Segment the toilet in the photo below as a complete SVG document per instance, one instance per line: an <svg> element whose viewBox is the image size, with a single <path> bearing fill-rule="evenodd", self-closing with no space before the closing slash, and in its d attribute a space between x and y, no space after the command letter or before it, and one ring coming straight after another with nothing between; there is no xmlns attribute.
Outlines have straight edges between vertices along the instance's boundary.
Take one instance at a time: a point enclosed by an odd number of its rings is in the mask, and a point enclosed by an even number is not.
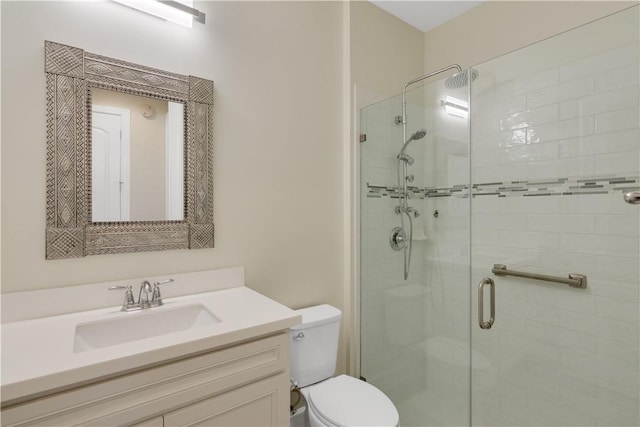
<svg viewBox="0 0 640 427"><path fill-rule="evenodd" d="M302 323L289 329L291 378L296 382L307 403L306 424L310 427L347 427L364 426L397 427L399 423L399 415L393 403L383 392L370 384L347 375L332 377L335 372L340 328L342 314L340 310L332 306L326 304L296 310L302 317Z"/></svg>

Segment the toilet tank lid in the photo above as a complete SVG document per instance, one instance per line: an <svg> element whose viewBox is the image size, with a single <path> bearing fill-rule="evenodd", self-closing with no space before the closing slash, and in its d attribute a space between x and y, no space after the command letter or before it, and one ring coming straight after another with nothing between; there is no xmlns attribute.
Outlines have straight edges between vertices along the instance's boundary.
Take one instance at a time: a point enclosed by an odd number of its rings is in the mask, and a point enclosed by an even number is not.
<svg viewBox="0 0 640 427"><path fill-rule="evenodd" d="M342 315L341 311L335 307L327 304L319 305L296 310L294 311L302 316L302 323L291 327L292 330L297 330L309 328L341 320Z"/></svg>

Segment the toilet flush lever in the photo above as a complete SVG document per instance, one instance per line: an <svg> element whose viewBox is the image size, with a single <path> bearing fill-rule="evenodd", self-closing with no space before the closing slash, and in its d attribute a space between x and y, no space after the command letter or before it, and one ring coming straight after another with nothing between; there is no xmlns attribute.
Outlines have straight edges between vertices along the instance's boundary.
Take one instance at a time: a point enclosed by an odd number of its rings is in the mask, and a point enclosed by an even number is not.
<svg viewBox="0 0 640 427"><path fill-rule="evenodd" d="M293 337L293 340L296 341L300 341L304 340L305 336L303 332L299 332L296 336Z"/></svg>

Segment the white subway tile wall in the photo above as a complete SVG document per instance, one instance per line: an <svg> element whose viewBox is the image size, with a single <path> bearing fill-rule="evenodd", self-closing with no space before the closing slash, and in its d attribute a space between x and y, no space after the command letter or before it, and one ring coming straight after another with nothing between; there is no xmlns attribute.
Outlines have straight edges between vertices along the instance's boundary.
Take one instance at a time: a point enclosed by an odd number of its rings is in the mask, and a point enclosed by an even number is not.
<svg viewBox="0 0 640 427"><path fill-rule="evenodd" d="M640 426L640 342L640 265L640 208L622 202L622 192L640 188L639 86L637 10L634 17L612 17L611 28L630 22L635 24L630 40L531 75L522 72L503 83L472 87L472 178L474 183L495 182L505 184L535 180L565 180L557 184L539 184L551 195L538 197L508 197L485 196L472 199L472 276L475 284L484 276L492 277L496 284L496 323L490 331L472 327L473 355L486 357L489 362L485 369L472 369L472 424L491 426L541 425L546 426ZM490 270L495 263L506 264L511 269L561 276L576 273L588 275L587 289L575 289L564 285L519 278L494 276ZM480 76L489 78L510 65L504 58L498 63L488 62L477 67ZM548 40L548 49L554 49L553 40Z"/></svg>
<svg viewBox="0 0 640 427"><path fill-rule="evenodd" d="M361 373L389 395L399 409L402 425L547 426L640 426L640 208L623 202L624 191L640 190L639 59L638 6L477 66L479 76L471 87L471 121L446 115L438 102L449 94L466 100L466 87L448 94L442 80L427 86L410 109L410 132L420 128L415 118L428 130L424 143L412 145L410 153L417 160L410 170L416 177L410 203L423 213L418 219L428 239L415 242L410 281L402 281L402 253L389 249L389 232L400 220L392 210L397 203L396 156L402 141L402 129L392 121L400 112L400 96L361 110L361 122L368 141L361 145ZM587 289L575 289L565 285L491 274L492 265L500 263L511 269L566 277L570 272L588 275ZM486 275L496 282L496 324L488 331L477 326L477 282Z"/></svg>

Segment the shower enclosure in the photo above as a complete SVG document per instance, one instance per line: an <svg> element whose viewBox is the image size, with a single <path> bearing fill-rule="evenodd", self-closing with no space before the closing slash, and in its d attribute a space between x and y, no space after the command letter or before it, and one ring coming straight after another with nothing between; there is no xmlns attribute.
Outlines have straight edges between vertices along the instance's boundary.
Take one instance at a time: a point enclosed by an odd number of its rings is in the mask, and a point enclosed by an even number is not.
<svg viewBox="0 0 640 427"><path fill-rule="evenodd" d="M433 76L405 90L406 115L401 94L360 109L361 132L367 137L360 147L360 375L386 393L398 407L402 426L485 425L523 426L640 425L640 319L640 205L632 203L640 190L639 67L639 5L454 74L454 70Z"/></svg>

